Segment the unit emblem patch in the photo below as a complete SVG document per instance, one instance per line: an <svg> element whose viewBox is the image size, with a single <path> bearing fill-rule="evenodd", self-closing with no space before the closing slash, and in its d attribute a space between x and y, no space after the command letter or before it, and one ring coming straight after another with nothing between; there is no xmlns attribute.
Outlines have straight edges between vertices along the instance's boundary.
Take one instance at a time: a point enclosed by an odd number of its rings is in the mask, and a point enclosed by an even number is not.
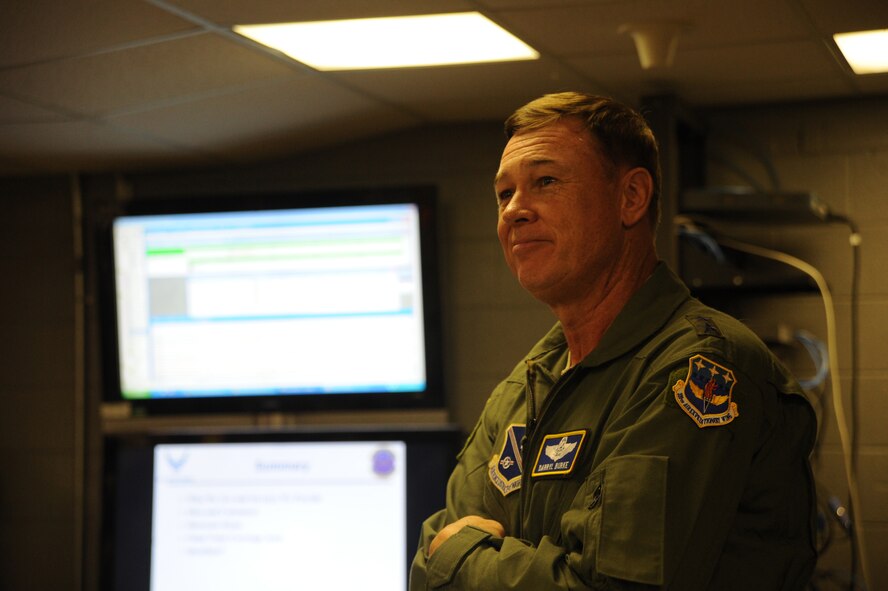
<svg viewBox="0 0 888 591"><path fill-rule="evenodd" d="M570 474L574 468L586 435L585 429L570 432L546 435L540 447L531 476L533 477Z"/></svg>
<svg viewBox="0 0 888 591"><path fill-rule="evenodd" d="M732 391L736 381L733 371L701 355L694 355L689 360L688 376L683 380L679 379L673 387L675 398L682 410L701 428L726 425L734 420L739 414L736 403L732 402Z"/></svg>
<svg viewBox="0 0 888 591"><path fill-rule="evenodd" d="M493 456L489 464L489 477L494 486L505 496L521 487L521 477L523 469L521 454L521 443L526 431L525 425L513 424L507 429L502 448L499 454Z"/></svg>

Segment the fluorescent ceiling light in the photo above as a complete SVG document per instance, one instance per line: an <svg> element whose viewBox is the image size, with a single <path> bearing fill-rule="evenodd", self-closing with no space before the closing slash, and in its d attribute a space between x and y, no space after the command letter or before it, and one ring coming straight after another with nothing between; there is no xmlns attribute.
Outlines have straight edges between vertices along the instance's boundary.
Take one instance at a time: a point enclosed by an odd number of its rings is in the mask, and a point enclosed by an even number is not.
<svg viewBox="0 0 888 591"><path fill-rule="evenodd" d="M868 74L888 72L888 29L835 34L834 39L854 72L858 74Z"/></svg>
<svg viewBox="0 0 888 591"><path fill-rule="evenodd" d="M283 53L302 63L319 70L343 70L409 67L537 59L539 54L519 39L477 12L328 21L250 25L235 25L234 31Z"/></svg>

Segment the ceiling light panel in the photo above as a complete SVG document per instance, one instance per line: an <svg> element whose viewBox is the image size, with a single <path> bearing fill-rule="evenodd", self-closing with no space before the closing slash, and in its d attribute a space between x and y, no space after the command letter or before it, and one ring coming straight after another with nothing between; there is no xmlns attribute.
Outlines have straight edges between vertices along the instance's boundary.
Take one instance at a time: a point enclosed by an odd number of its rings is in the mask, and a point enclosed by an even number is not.
<svg viewBox="0 0 888 591"><path fill-rule="evenodd" d="M477 12L345 20L249 25L235 25L234 31L257 42L277 50L304 64L323 71L432 66L537 59L539 54L518 38Z"/></svg>
<svg viewBox="0 0 888 591"><path fill-rule="evenodd" d="M835 41L854 72L858 74L871 74L888 72L888 29L876 30L834 34Z"/></svg>

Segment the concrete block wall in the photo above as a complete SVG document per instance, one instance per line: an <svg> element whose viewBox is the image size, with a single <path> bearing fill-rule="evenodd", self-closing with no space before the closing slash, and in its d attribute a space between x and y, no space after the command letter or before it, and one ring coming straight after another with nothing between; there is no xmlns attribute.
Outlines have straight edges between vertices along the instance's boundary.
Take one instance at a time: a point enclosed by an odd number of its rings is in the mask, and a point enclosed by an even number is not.
<svg viewBox="0 0 888 591"><path fill-rule="evenodd" d="M67 178L24 182L5 182L0 185L0 271L4 283L0 291L0 316L3 336L0 340L0 589L12 591L27 590L76 589L75 581L79 580L79 526L82 477L78 474L82 456L75 405L75 261L73 243L71 195Z"/></svg>
<svg viewBox="0 0 888 591"><path fill-rule="evenodd" d="M12 281L2 292L5 335L0 377L4 406L0 418L0 588L42 590L96 588L96 507L81 514L81 497L95 498L95 461L87 461L88 491L79 490L76 472L75 329L73 283L76 272L71 225L71 200L67 181L5 180L0 184L0 225L4 243L0 264ZM503 263L495 233L496 212L491 185L504 142L498 122L416 130L281 162L267 163L244 169L171 172L92 178L84 185L85 206L110 186L122 183L137 197L267 190L285 190L373 185L435 184L439 193L443 345L449 417L468 431L473 425L489 393L555 319L519 287ZM885 101L860 100L835 103L716 110L705 114L713 130L713 147L743 167L761 184L769 183L765 160L779 173L783 188L817 191L835 210L858 220L863 238L861 253L859 424L861 495L874 589L888 588L888 568L877 559L888 552L888 428L888 366L881 342L888 330L888 277L883 257L888 251L888 105ZM849 378L850 257L846 229L834 226L770 229L734 227L740 235L801 256L822 269L835 293L839 319L840 365L847 398ZM739 309L750 322L783 321L823 336L823 307L816 295L744 297ZM817 477L831 493L847 498L835 424L827 392L823 397L824 432L817 459ZM848 566L848 544L837 535L821 566L839 573ZM712 181L736 184L745 180L713 160L709 171ZM790 352L790 361L800 373L811 371L798 352ZM86 519L86 548L77 548L78 519ZM99 392L87 391L87 410L95 413ZM42 567L52 555L54 568ZM95 415L83 422L96 425Z"/></svg>
<svg viewBox="0 0 888 591"><path fill-rule="evenodd" d="M781 189L814 192L836 213L845 215L857 223L861 235L858 310L859 314L856 403L851 401L851 294L853 262L848 227L836 224L775 226L719 224L721 231L745 236L766 246L792 254L816 266L823 274L834 297L837 319L839 369L844 405L850 422L852 408L856 405L859 497L870 575L870 590L888 589L888 569L882 557L888 555L888 361L885 339L888 334L888 122L888 98L840 102L715 110L707 113L711 134L710 153L719 155L709 163L709 184L747 184L750 179L767 189L773 189L775 175ZM827 338L824 306L818 294L769 295L746 298L738 291L742 314L751 325L783 324L812 332L823 340ZM834 495L848 502L845 467L830 387L817 394L821 405L822 433L815 459L815 475L822 496ZM849 540L834 530L833 542L819 563L823 574L846 578L850 562ZM799 375L811 375L812 367L797 351L783 355ZM821 588L836 588L825 582Z"/></svg>

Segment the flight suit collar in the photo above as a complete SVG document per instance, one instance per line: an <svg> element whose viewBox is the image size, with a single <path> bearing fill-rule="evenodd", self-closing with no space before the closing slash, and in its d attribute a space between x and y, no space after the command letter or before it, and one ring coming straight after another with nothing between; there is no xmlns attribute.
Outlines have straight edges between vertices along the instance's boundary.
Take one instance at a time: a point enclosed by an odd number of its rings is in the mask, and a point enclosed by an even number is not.
<svg viewBox="0 0 888 591"><path fill-rule="evenodd" d="M597 347L582 360L579 365L589 367L594 367L612 361L638 346L661 329L679 306L690 297L689 290L664 262L659 262L653 273L623 308L603 336Z"/></svg>
<svg viewBox="0 0 888 591"><path fill-rule="evenodd" d="M690 297L690 291L665 263L659 262L648 279L624 307L607 330L595 350L588 354L578 365L589 367L594 367L610 361L635 348L661 329L679 306ZM524 364L548 370L567 345L561 324L557 322L529 353ZM544 373L551 383L557 378L549 370Z"/></svg>

